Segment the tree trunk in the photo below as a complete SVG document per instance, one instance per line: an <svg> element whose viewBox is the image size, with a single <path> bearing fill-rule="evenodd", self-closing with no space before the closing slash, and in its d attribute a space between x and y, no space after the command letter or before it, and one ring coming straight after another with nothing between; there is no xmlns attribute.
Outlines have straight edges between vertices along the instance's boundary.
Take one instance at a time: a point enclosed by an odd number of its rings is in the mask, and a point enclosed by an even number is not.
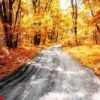
<svg viewBox="0 0 100 100"><path fill-rule="evenodd" d="M5 35L5 39L6 45L8 48L13 48L14 47L13 38L13 34L17 20L20 7L21 3L21 0L19 0L18 8L17 9L16 16L14 20L15 21L13 24L13 4L15 0L7 0L9 1L5 0L2 0L1 4L0 2L0 17L2 21L3 25L3 27ZM16 36L16 43L18 39L18 36ZM14 23L14 27L12 26Z"/></svg>
<svg viewBox="0 0 100 100"><path fill-rule="evenodd" d="M78 41L77 40L77 14L78 16L77 12L78 8L77 10L77 1L76 0L72 1L74 0L71 0L72 10L72 15L74 27L75 40L76 46ZM74 3L75 2L75 5Z"/></svg>

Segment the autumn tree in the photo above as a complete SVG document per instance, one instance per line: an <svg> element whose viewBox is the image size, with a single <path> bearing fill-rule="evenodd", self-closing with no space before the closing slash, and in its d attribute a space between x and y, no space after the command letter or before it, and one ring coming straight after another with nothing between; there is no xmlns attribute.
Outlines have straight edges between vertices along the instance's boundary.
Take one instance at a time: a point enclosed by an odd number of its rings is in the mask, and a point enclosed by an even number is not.
<svg viewBox="0 0 100 100"><path fill-rule="evenodd" d="M19 13L21 8L21 0L1 0L0 5L0 17L2 21L4 31L5 37L6 46L10 48L13 48L14 45L12 44L14 44L13 39L13 35L16 24L18 20ZM13 5L14 7L14 3L19 3L15 5L17 5L16 10L14 9ZM17 43L18 34L17 33L15 37L16 43ZM15 17L14 14L14 10L16 11L15 13ZM17 44L16 45L17 48Z"/></svg>
<svg viewBox="0 0 100 100"><path fill-rule="evenodd" d="M59 1L57 0L53 0L51 6L50 11L50 15L52 19L53 23L53 24L50 36L52 37L50 37L51 41L52 43L52 41L57 42L59 33L58 28L59 30L60 26L61 21L60 23L61 19L61 10L59 5Z"/></svg>
<svg viewBox="0 0 100 100"><path fill-rule="evenodd" d="M96 44L98 44L100 36L99 37L100 33L100 21L99 23L100 19L99 21L100 18L99 17L100 13L99 15L100 10L100 6L99 8L100 4L99 0L90 0L92 1L88 0L83 0L84 5L89 9L90 9L90 12L92 17L90 21L90 25L94 25L93 38L95 40ZM99 32L99 36L98 34Z"/></svg>
<svg viewBox="0 0 100 100"><path fill-rule="evenodd" d="M45 44L45 41L47 36L47 26L45 26L46 23L47 23L47 20L43 18L45 18L45 16L48 16L49 10L50 10L50 6L52 2L52 0L43 0L43 1L40 1L40 0L32 0L32 4L33 4L34 15L36 16L36 22L34 22L34 25L36 25L37 26L37 30L36 30L37 32L36 31L35 38L34 39L37 40L38 43L38 38L40 33L41 34L42 40L44 41L43 43ZM45 31L42 31L45 32L45 34L43 38L42 33L40 30L42 30L40 27L42 27L43 28L42 26L44 26L44 29ZM45 21L41 21L41 20L45 20ZM35 43L36 45L37 43ZM44 24L44 25L43 24ZM36 38L37 38L37 39ZM35 42L36 42L36 41Z"/></svg>

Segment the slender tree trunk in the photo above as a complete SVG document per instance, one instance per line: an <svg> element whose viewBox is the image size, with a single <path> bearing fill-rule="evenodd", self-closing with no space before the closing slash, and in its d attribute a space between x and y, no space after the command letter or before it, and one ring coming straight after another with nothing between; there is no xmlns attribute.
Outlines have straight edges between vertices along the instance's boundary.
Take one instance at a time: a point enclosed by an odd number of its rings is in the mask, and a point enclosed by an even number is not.
<svg viewBox="0 0 100 100"><path fill-rule="evenodd" d="M71 0L72 10L72 15L74 27L75 40L76 46L78 41L77 40L77 17L78 13L77 15L78 8L77 10L77 1L75 0ZM75 3L75 4L74 5L74 3Z"/></svg>
<svg viewBox="0 0 100 100"><path fill-rule="evenodd" d="M14 30L15 30L17 22L19 11L20 13L21 1L22 0L19 0L18 8L17 9L15 19L14 26ZM18 46L18 40L19 36L17 32L16 34L16 40L14 46L16 49ZM19 20L18 25L19 27L20 22ZM20 15L20 17L21 17L21 16Z"/></svg>
<svg viewBox="0 0 100 100"><path fill-rule="evenodd" d="M93 43L94 41L97 45L98 43L98 37L96 32L93 32Z"/></svg>
<svg viewBox="0 0 100 100"><path fill-rule="evenodd" d="M11 47L12 42L10 41L12 41L11 38L13 36L10 36L9 30L12 30L8 28L11 28L12 20L11 21L12 17L11 10L12 10L12 6L10 5L9 5L10 3L10 0L9 1L9 2L8 2L4 0L2 0L2 15L4 16L1 16L2 21L5 35L5 39L6 45L7 47ZM7 9L6 7L6 4L8 4L9 6L10 7ZM8 10L9 10L9 11L7 15L7 10Z"/></svg>
<svg viewBox="0 0 100 100"><path fill-rule="evenodd" d="M7 46L11 48L13 48L13 35L12 22L12 9L13 11L12 6L12 0L9 0L9 13L8 17L9 15L8 20L8 25L9 25L8 29L9 33L7 35L8 40L7 41Z"/></svg>

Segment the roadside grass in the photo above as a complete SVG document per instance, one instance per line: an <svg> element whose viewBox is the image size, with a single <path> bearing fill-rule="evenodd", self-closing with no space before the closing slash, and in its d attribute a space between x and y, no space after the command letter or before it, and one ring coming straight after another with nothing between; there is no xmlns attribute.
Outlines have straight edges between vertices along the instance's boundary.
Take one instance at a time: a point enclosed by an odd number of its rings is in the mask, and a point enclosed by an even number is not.
<svg viewBox="0 0 100 100"><path fill-rule="evenodd" d="M76 46L70 47L66 46L68 47L63 47L63 50L67 53L68 53L73 56L73 57L79 61L80 61L80 63L84 66L93 70L94 71L96 75L100 76L100 45L95 45L91 46L85 45L79 45L81 46Z"/></svg>

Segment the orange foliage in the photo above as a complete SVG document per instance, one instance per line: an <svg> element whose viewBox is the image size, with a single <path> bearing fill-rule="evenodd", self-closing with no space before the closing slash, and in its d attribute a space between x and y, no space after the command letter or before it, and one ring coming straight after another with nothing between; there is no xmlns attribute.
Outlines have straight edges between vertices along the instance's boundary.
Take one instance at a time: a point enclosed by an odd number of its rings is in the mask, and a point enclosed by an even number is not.
<svg viewBox="0 0 100 100"><path fill-rule="evenodd" d="M11 51L9 49L10 55L6 57L4 55L3 57L3 52L1 48L0 49L0 79L1 79L8 74L14 71L24 63L30 59L31 59L42 49L38 47L39 48L33 47L27 49L23 47L18 47L20 48L15 49L17 50Z"/></svg>

